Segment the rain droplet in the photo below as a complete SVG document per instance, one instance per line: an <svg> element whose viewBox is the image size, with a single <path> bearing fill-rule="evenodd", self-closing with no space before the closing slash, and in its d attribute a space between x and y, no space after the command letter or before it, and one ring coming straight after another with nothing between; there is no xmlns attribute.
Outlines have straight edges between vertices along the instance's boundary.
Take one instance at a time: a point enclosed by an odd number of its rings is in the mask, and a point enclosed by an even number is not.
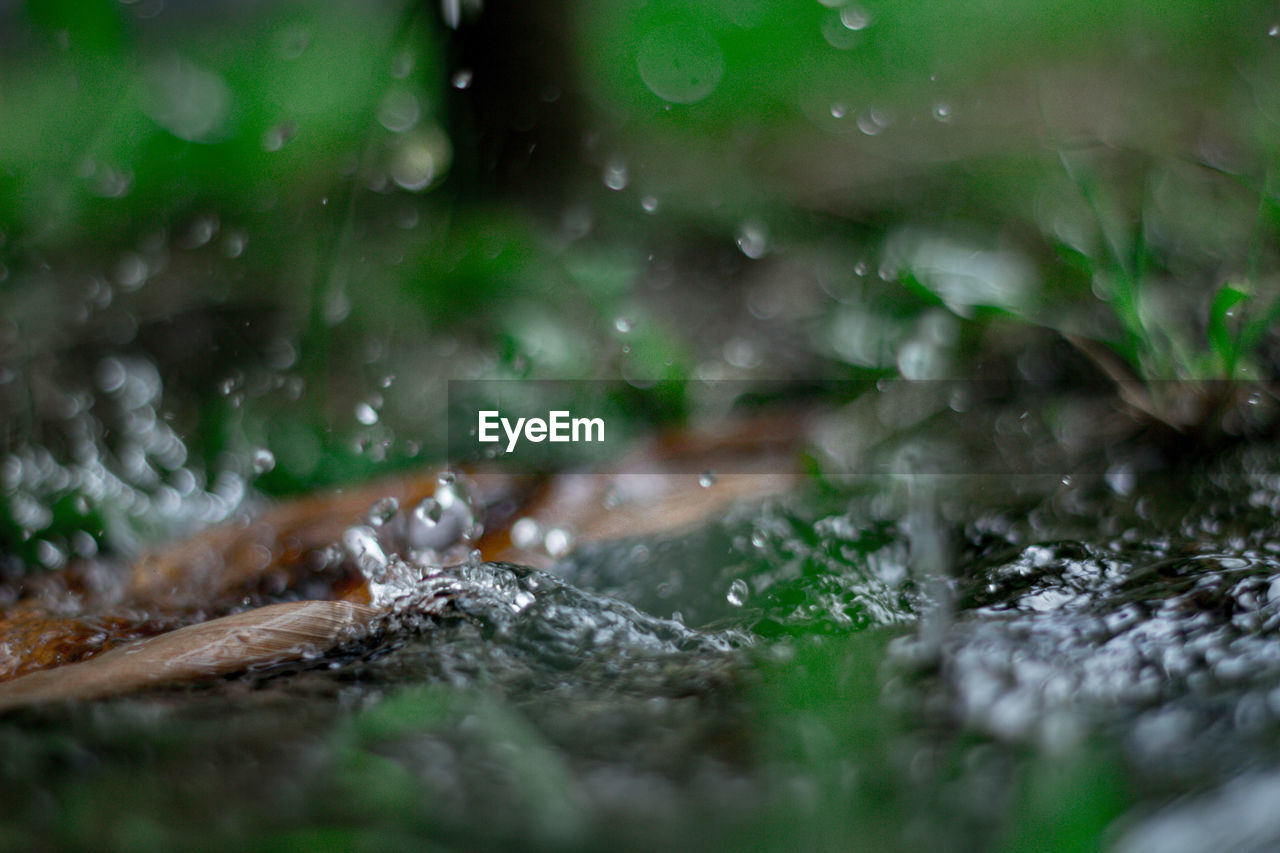
<svg viewBox="0 0 1280 853"><path fill-rule="evenodd" d="M277 42L277 47L282 58L286 60L293 60L299 58L306 50L310 43L310 33L305 29L299 26L291 26L278 35Z"/></svg>
<svg viewBox="0 0 1280 853"><path fill-rule="evenodd" d="M655 196L647 195L641 199L641 208L647 213L652 214L657 212L660 206L659 201Z"/></svg>
<svg viewBox="0 0 1280 853"><path fill-rule="evenodd" d="M527 549L536 546L541 538L541 529L536 520L528 517L524 517L515 522L512 526L510 536L513 545L518 548Z"/></svg>
<svg viewBox="0 0 1280 853"><path fill-rule="evenodd" d="M222 251L225 256L232 259L240 257L243 253L248 243L247 235L241 230L236 229L227 232L222 241Z"/></svg>
<svg viewBox="0 0 1280 853"><path fill-rule="evenodd" d="M399 511L399 502L393 497L387 496L374 503L367 512L366 519L372 527L382 527L392 520Z"/></svg>
<svg viewBox="0 0 1280 853"><path fill-rule="evenodd" d="M261 143L263 149L268 152L275 152L281 150L293 137L297 131L297 125L286 121L273 126L264 132Z"/></svg>
<svg viewBox="0 0 1280 853"><path fill-rule="evenodd" d="M378 580L384 576L387 568L387 558L372 529L364 526L356 526L346 530L343 537L343 543L346 553L355 563L358 569L370 580Z"/></svg>
<svg viewBox="0 0 1280 853"><path fill-rule="evenodd" d="M630 317L620 316L614 319L614 327L617 332L621 334L628 334L634 329L634 322Z"/></svg>
<svg viewBox="0 0 1280 853"><path fill-rule="evenodd" d="M251 461L253 470L257 474L264 474L269 472L275 467L276 461L273 453L267 448L261 447L256 449L252 452Z"/></svg>
<svg viewBox="0 0 1280 853"><path fill-rule="evenodd" d="M889 115L881 110L874 108L858 116L857 124L860 131L866 135L873 136L880 134L890 123Z"/></svg>
<svg viewBox="0 0 1280 853"><path fill-rule="evenodd" d="M1116 464L1107 469L1105 473L1105 480L1108 486L1118 495L1125 496L1131 495L1138 481L1133 466L1126 464Z"/></svg>
<svg viewBox="0 0 1280 853"><path fill-rule="evenodd" d="M417 129L405 135L392 160L390 168L391 177L399 187L410 191L420 191L429 187L448 170L453 155L450 140L436 127Z"/></svg>
<svg viewBox="0 0 1280 853"><path fill-rule="evenodd" d="M840 10L839 17L842 24L850 30L859 31L867 28L872 22L871 17L867 11L856 5L849 5Z"/></svg>
<svg viewBox="0 0 1280 853"><path fill-rule="evenodd" d="M153 120L178 138L191 142L209 142L219 137L223 131L231 109L232 101L230 90L220 76L176 57L153 64L148 73L147 112Z"/></svg>
<svg viewBox="0 0 1280 853"><path fill-rule="evenodd" d="M194 249L206 245L216 236L219 228L219 221L216 215L210 214L197 217L192 223L187 234L184 244L185 248Z"/></svg>
<svg viewBox="0 0 1280 853"><path fill-rule="evenodd" d="M940 122L947 122L951 120L953 116L953 108L948 102L939 102L933 106L933 117Z"/></svg>
<svg viewBox="0 0 1280 853"><path fill-rule="evenodd" d="M698 480L699 486L705 489L714 486L717 480L715 473L711 470L707 470L700 473Z"/></svg>
<svg viewBox="0 0 1280 853"><path fill-rule="evenodd" d="M149 274L148 263L137 252L125 252L115 266L114 277L123 291L136 290L144 284Z"/></svg>
<svg viewBox="0 0 1280 853"><path fill-rule="evenodd" d="M414 68L415 58L413 52L409 50L405 50L397 55L393 60L391 66L391 76L396 79L403 79L407 78Z"/></svg>
<svg viewBox="0 0 1280 853"><path fill-rule="evenodd" d="M107 393L114 393L123 386L127 378L127 372L125 367L118 359L109 357L100 362L96 371L96 377L99 389Z"/></svg>
<svg viewBox="0 0 1280 853"><path fill-rule="evenodd" d="M606 164L603 174L603 181L608 188L615 191L620 191L628 185L629 175L627 164L619 158L613 158Z"/></svg>
<svg viewBox="0 0 1280 853"><path fill-rule="evenodd" d="M735 607L739 607L743 606L750 593L749 587L745 581L741 579L736 579L731 584L728 590L726 597L729 604Z"/></svg>
<svg viewBox="0 0 1280 853"><path fill-rule="evenodd" d="M1268 31L1268 35L1272 37L1280 37L1280 24L1273 24Z"/></svg>
<svg viewBox="0 0 1280 853"><path fill-rule="evenodd" d="M414 521L428 529L436 527L440 522L443 515L443 509L439 501L432 498L425 498L414 508Z"/></svg>
<svg viewBox="0 0 1280 853"><path fill-rule="evenodd" d="M120 198L128 194L134 183L134 173L127 168L120 168L107 164L99 164L94 172L91 183L91 191L100 197L109 198Z"/></svg>
<svg viewBox="0 0 1280 853"><path fill-rule="evenodd" d="M452 75L451 84L455 89L464 90L469 88L473 80L473 72L469 69L460 69Z"/></svg>
<svg viewBox="0 0 1280 853"><path fill-rule="evenodd" d="M379 416L376 410L368 402L361 402L355 406L355 417L360 424L368 426L374 425L378 422Z"/></svg>
<svg viewBox="0 0 1280 853"><path fill-rule="evenodd" d="M62 567L66 561L66 555L59 547L47 540L41 540L37 543L36 550L36 555L40 563L47 568L54 569Z"/></svg>
<svg viewBox="0 0 1280 853"><path fill-rule="evenodd" d="M557 560L566 555L571 549L573 545L572 536L568 530L560 527L556 527L547 531L544 540L544 547L549 556Z"/></svg>
<svg viewBox="0 0 1280 853"><path fill-rule="evenodd" d="M723 75L725 62L723 53L715 38L701 27L677 23L657 28L648 33L640 43L637 53L637 64L640 76L648 88L659 97L672 103L691 104L703 100L715 90Z"/></svg>
<svg viewBox="0 0 1280 853"><path fill-rule="evenodd" d="M390 91L384 96L379 106L377 116L379 123L388 130L394 133L403 133L416 125L421 117L421 108L417 97L412 92L398 88Z"/></svg>
<svg viewBox="0 0 1280 853"><path fill-rule="evenodd" d="M763 258L769 251L769 238L767 230L761 221L749 220L741 224L736 236L736 244L742 253L753 260Z"/></svg>
<svg viewBox="0 0 1280 853"><path fill-rule="evenodd" d="M843 117L847 114L848 110L847 106L843 103L837 102L831 105L830 112L833 117L838 119Z"/></svg>

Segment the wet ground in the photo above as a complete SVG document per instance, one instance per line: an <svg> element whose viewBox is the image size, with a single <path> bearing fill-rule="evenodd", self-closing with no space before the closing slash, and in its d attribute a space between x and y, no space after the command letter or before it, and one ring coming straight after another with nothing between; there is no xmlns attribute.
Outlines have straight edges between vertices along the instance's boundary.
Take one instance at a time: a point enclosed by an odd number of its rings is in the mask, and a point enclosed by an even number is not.
<svg viewBox="0 0 1280 853"><path fill-rule="evenodd" d="M907 472L891 477L814 478L784 497L741 503L722 518L686 532L583 545L545 572L498 562L449 569L450 606L419 617L410 605L384 632L315 660L125 698L13 712L0 721L1 842L146 849L176 844L395 848L422 842L460 848L946 849L1079 849L1101 843L1124 850L1262 849L1280 841L1280 825L1258 806L1278 784L1280 548L1276 543L1280 458L1267 448L1244 446L1191 466L1145 470L1141 457L1114 456L1106 474L1001 477Z"/></svg>

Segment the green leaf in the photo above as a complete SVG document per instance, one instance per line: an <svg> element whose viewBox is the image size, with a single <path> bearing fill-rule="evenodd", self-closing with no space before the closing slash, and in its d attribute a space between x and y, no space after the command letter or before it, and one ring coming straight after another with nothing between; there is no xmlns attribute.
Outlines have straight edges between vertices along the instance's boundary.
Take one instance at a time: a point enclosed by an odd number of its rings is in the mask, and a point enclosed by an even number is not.
<svg viewBox="0 0 1280 853"><path fill-rule="evenodd" d="M1210 347L1219 360L1224 378L1229 378L1234 372L1240 351L1240 337L1238 329L1232 330L1232 309L1248 299L1248 293L1230 284L1224 284L1219 290L1212 301L1209 314L1208 335Z"/></svg>

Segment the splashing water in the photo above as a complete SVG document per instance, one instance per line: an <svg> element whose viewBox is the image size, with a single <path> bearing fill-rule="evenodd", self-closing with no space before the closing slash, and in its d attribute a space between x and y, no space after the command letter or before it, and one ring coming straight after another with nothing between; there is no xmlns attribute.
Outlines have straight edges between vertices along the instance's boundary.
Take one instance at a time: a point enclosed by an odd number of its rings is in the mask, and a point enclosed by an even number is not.
<svg viewBox="0 0 1280 853"><path fill-rule="evenodd" d="M374 606L403 610L420 605L447 591L448 584L441 582L446 570L479 565L479 556L472 546L483 530L473 498L467 485L450 471L440 475L434 494L422 500L408 512L401 512L397 499L387 497L375 502L366 514L365 522L348 528L343 534L342 545L347 556L368 581Z"/></svg>

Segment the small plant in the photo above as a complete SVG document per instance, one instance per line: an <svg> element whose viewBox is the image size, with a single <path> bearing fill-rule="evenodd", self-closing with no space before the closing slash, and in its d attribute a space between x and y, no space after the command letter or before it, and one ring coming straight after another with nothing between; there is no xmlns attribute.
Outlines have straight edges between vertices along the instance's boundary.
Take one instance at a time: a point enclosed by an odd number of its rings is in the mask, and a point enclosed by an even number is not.
<svg viewBox="0 0 1280 853"><path fill-rule="evenodd" d="M1280 317L1280 296L1263 294L1257 267L1268 217L1276 205L1265 189L1249 189L1257 196L1256 209L1247 233L1248 248L1242 269L1217 286L1205 303L1206 289L1201 283L1238 263L1215 245L1210 252L1196 246L1154 245L1150 235L1162 232L1161 212L1151 198L1150 180L1145 180L1140 194L1139 211L1132 225L1109 212L1118 206L1104 195L1104 188L1063 156L1064 171L1087 205L1101 236L1101 250L1084 259L1093 293L1104 299L1121 334L1107 343L1054 326L1116 383L1123 399L1145 415L1180 432L1197 434L1246 433L1273 425L1275 405L1259 406L1264 399L1275 402L1266 385L1264 362L1268 332ZM1188 265L1183 256L1199 252L1218 261L1214 270L1206 262ZM1222 180L1225 173L1199 166ZM1236 221L1237 235L1244 234L1243 223Z"/></svg>

